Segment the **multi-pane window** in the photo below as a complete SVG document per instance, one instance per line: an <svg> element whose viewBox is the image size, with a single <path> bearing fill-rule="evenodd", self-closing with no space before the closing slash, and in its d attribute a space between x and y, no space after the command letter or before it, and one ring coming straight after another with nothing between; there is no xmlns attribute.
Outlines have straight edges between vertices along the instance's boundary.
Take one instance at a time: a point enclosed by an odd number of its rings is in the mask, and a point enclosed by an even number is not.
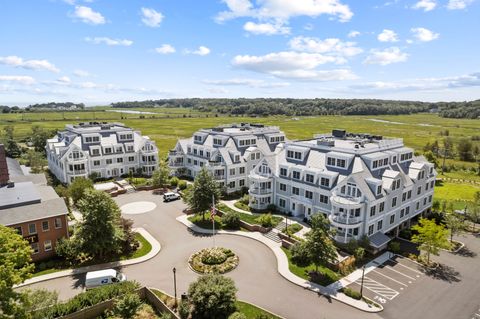
<svg viewBox="0 0 480 319"><path fill-rule="evenodd" d="M390 206L395 207L397 204L397 197L393 197L392 200L392 205Z"/></svg>
<svg viewBox="0 0 480 319"><path fill-rule="evenodd" d="M239 170L239 174L245 174L245 167L240 167Z"/></svg>
<svg viewBox="0 0 480 319"><path fill-rule="evenodd" d="M309 199L313 199L313 193L310 191L306 190L305 193L305 197Z"/></svg>
<svg viewBox="0 0 480 319"><path fill-rule="evenodd" d="M377 222L377 231L381 230L383 226L383 221L381 220Z"/></svg>
<svg viewBox="0 0 480 319"><path fill-rule="evenodd" d="M391 215L390 218L390 224L393 224L395 221L395 215Z"/></svg>
<svg viewBox="0 0 480 319"><path fill-rule="evenodd" d="M421 187L418 187L417 190L417 195L420 195L421 193Z"/></svg>
<svg viewBox="0 0 480 319"><path fill-rule="evenodd" d="M328 204L328 196L327 196L320 194L319 200L321 203Z"/></svg>
<svg viewBox="0 0 480 319"><path fill-rule="evenodd" d="M300 172L298 171L293 171L292 173L292 177L295 179L300 179Z"/></svg>
<svg viewBox="0 0 480 319"><path fill-rule="evenodd" d="M370 209L370 217L373 217L375 215L376 211L376 206L372 206Z"/></svg>
<svg viewBox="0 0 480 319"><path fill-rule="evenodd" d="M46 240L44 243L44 250L47 251L51 251L52 249L52 244L51 240Z"/></svg>
<svg viewBox="0 0 480 319"><path fill-rule="evenodd" d="M239 186L242 187L245 185L245 180L241 179L243 180L239 180Z"/></svg>
<svg viewBox="0 0 480 319"><path fill-rule="evenodd" d="M310 174L306 174L305 178L306 182L310 183L314 183L314 175Z"/></svg>
<svg viewBox="0 0 480 319"><path fill-rule="evenodd" d="M328 187L329 187L329 182L331 181L327 178L322 177L320 181L321 186Z"/></svg>
<svg viewBox="0 0 480 319"><path fill-rule="evenodd" d="M280 175L283 176L287 176L287 169L285 168L280 168Z"/></svg>
<svg viewBox="0 0 480 319"><path fill-rule="evenodd" d="M295 187L292 187L292 194L295 195L299 195L299 188Z"/></svg>
<svg viewBox="0 0 480 319"><path fill-rule="evenodd" d="M39 252L39 247L38 243L33 243L29 246L31 246L33 253L31 254L38 254Z"/></svg>
<svg viewBox="0 0 480 319"><path fill-rule="evenodd" d="M282 183L281 184L280 182L279 187L281 191L286 191L287 185Z"/></svg>
<svg viewBox="0 0 480 319"><path fill-rule="evenodd" d="M371 236L373 234L374 230L374 226L373 224L369 226L368 231L368 236Z"/></svg>
<svg viewBox="0 0 480 319"><path fill-rule="evenodd" d="M15 226L15 229L19 235L23 235L22 227L21 226L17 226L16 228Z"/></svg>
<svg viewBox="0 0 480 319"><path fill-rule="evenodd" d="M62 227L62 219L60 217L56 217L58 218L55 218L55 228L58 229Z"/></svg>
<svg viewBox="0 0 480 319"><path fill-rule="evenodd" d="M49 230L49 222L47 221L42 221L42 231L44 231L44 232Z"/></svg>
<svg viewBox="0 0 480 319"><path fill-rule="evenodd" d="M31 225L30 223L28 227L29 231L29 234L36 234L37 232L36 228L36 224L35 223L31 223Z"/></svg>
<svg viewBox="0 0 480 319"><path fill-rule="evenodd" d="M380 202L382 203L379 203L379 213L383 212L384 210L385 203L384 202Z"/></svg>
<svg viewBox="0 0 480 319"><path fill-rule="evenodd" d="M285 207L286 203L284 199L279 199L279 206L283 208Z"/></svg>

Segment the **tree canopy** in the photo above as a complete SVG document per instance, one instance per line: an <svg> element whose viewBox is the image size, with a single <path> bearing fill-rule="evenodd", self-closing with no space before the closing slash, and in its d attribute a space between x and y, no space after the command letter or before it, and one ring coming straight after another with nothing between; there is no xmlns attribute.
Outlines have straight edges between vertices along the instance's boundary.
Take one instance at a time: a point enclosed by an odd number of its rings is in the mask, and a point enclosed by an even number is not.
<svg viewBox="0 0 480 319"><path fill-rule="evenodd" d="M419 249L425 252L427 256L427 264L430 264L430 254L438 255L440 249L447 249L451 246L448 240L448 230L442 225L437 225L434 220L424 219L426 218L421 218L418 224L412 227L413 230L417 231L417 234L414 234L411 239L412 242L419 244Z"/></svg>
<svg viewBox="0 0 480 319"><path fill-rule="evenodd" d="M189 207L192 211L196 213L200 213L204 215L205 211L211 208L212 204L212 198L214 198L215 202L218 202L220 195L220 189L217 183L214 179L211 173L203 166L197 175L194 182L193 187L187 194L186 201Z"/></svg>

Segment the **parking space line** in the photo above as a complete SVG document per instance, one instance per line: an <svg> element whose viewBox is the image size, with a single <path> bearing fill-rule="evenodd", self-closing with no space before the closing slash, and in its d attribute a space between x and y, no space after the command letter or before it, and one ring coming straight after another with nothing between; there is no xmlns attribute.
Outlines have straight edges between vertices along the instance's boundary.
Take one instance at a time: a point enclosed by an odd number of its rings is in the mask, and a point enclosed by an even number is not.
<svg viewBox="0 0 480 319"><path fill-rule="evenodd" d="M414 269L405 265L404 265L401 263L397 261L390 259L392 261L399 265L404 267L410 270L419 274L423 275L424 274L420 271Z"/></svg>
<svg viewBox="0 0 480 319"><path fill-rule="evenodd" d="M411 277L407 275L392 268L391 266L385 265L385 269L388 269L393 271L408 278L412 280L416 280L416 278Z"/></svg>
<svg viewBox="0 0 480 319"><path fill-rule="evenodd" d="M407 285L401 282L390 277L375 270L372 270L372 272L374 272L393 281L398 283L399 284L404 285L402 286L408 287Z"/></svg>
<svg viewBox="0 0 480 319"><path fill-rule="evenodd" d="M399 295L399 292L374 280L368 277L364 277L364 280L363 287L369 290L390 300L394 298ZM361 285L358 281L362 280L360 279L354 282L356 283L356 284L361 286Z"/></svg>

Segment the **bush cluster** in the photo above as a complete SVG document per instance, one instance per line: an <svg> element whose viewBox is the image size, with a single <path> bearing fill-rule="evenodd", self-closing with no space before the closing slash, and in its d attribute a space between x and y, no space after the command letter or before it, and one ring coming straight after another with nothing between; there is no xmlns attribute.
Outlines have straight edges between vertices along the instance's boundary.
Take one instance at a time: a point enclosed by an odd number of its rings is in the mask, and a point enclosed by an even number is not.
<svg viewBox="0 0 480 319"><path fill-rule="evenodd" d="M354 299L359 300L360 300L362 296L361 296L360 292L358 292L350 288L343 288L342 291L344 294Z"/></svg>
<svg viewBox="0 0 480 319"><path fill-rule="evenodd" d="M42 311L42 318L47 319L51 319L60 317L79 311L83 309L97 304L107 300L126 295L132 293L139 288L139 284L135 282L127 281L112 285L108 285L100 287L81 293L64 303L60 303L48 308L48 309Z"/></svg>
<svg viewBox="0 0 480 319"><path fill-rule="evenodd" d="M233 229L239 229L240 227L241 219L240 221L240 216L238 213L234 212L228 212L224 214L221 216L222 224L226 227L224 228Z"/></svg>
<svg viewBox="0 0 480 319"><path fill-rule="evenodd" d="M217 273L222 274L231 270L237 267L239 259L231 250L219 247L215 248L210 248L204 249L192 255L189 259L189 263L192 268L196 271L200 273L208 274Z"/></svg>
<svg viewBox="0 0 480 319"><path fill-rule="evenodd" d="M256 223L257 222L262 226L267 228L273 226L273 219L271 214L270 213L262 215L256 219Z"/></svg>
<svg viewBox="0 0 480 319"><path fill-rule="evenodd" d="M215 265L223 263L227 259L227 255L225 253L223 248L214 248L210 249L207 249L203 250L203 254L201 254L201 259L204 264L211 265Z"/></svg>

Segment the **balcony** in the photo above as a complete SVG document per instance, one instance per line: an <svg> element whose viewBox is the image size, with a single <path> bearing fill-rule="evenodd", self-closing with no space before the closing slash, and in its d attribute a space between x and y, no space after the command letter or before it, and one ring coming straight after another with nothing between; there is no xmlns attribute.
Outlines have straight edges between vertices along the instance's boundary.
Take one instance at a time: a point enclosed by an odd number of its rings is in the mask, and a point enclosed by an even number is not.
<svg viewBox="0 0 480 319"><path fill-rule="evenodd" d="M225 175L214 175L214 179L219 180L221 180L225 179Z"/></svg>
<svg viewBox="0 0 480 319"><path fill-rule="evenodd" d="M183 167L184 165L184 163L182 162L170 162L168 165L171 167Z"/></svg>
<svg viewBox="0 0 480 319"><path fill-rule="evenodd" d="M153 165L157 164L157 161L155 160L152 160L148 161L142 161L142 164L147 165Z"/></svg>
<svg viewBox="0 0 480 319"><path fill-rule="evenodd" d="M332 214L329 218L332 224L332 225L341 227L350 226L357 226L363 221L361 217L348 217L345 215Z"/></svg>
<svg viewBox="0 0 480 319"><path fill-rule="evenodd" d="M341 243L347 243L351 240L353 239L353 235L343 232L337 232L335 236L334 235L334 240Z"/></svg>
<svg viewBox="0 0 480 319"><path fill-rule="evenodd" d="M331 197L331 202L332 200L333 204L336 204L340 206L356 206L360 207L360 206L362 203L362 198L360 197L350 197L338 196L338 195L334 193Z"/></svg>
<svg viewBox="0 0 480 319"><path fill-rule="evenodd" d="M184 154L182 152L175 150L169 150L168 155L171 156L183 156Z"/></svg>
<svg viewBox="0 0 480 319"><path fill-rule="evenodd" d="M71 175L83 175L87 173L85 169L81 170L79 170L69 171L68 174Z"/></svg>
<svg viewBox="0 0 480 319"><path fill-rule="evenodd" d="M270 194L274 191L270 188L250 188L249 191L250 194L262 195L269 194Z"/></svg>
<svg viewBox="0 0 480 319"><path fill-rule="evenodd" d="M208 161L208 165L211 166L223 166L224 164L223 162L215 161Z"/></svg>

